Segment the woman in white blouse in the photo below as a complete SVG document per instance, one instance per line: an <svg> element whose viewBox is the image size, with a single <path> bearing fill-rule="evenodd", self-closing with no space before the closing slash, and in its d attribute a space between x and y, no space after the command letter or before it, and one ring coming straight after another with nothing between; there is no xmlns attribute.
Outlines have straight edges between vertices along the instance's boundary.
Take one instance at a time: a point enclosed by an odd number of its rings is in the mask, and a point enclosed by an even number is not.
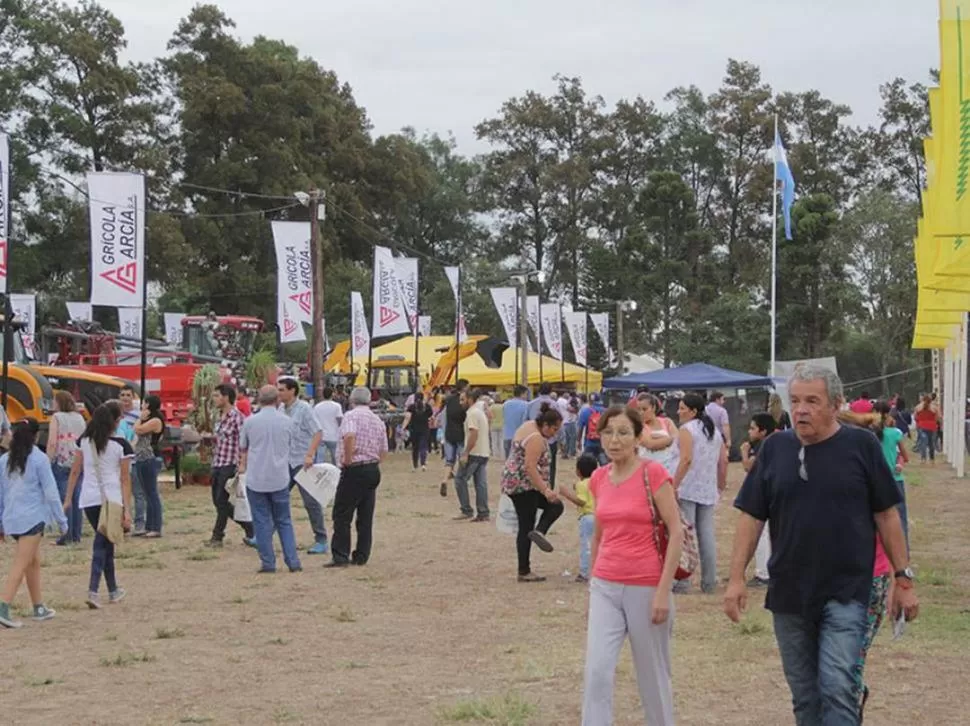
<svg viewBox="0 0 970 726"><path fill-rule="evenodd" d="M659 415L661 411L661 403L657 397L649 393L640 393L637 398L637 406L643 421L643 431L640 439L638 451L640 458L657 461L673 476L677 470L679 462L679 438L677 426L669 418Z"/></svg>

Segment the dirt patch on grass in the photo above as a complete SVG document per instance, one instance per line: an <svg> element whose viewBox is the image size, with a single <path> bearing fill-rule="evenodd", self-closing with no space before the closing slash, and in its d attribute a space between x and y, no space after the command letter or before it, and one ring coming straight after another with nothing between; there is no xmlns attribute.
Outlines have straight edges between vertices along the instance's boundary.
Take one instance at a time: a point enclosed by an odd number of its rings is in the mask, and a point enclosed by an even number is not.
<svg viewBox="0 0 970 726"><path fill-rule="evenodd" d="M134 724L453 724L557 725L578 723L585 642L586 589L571 582L577 566L578 524L571 508L550 534L556 553L534 553L535 569L550 578L545 584L516 583L514 542L491 525L451 521L457 510L453 492L445 500L438 496L438 472L411 473L408 456L396 454L387 466L379 492L373 557L367 567L324 571L324 559L303 554L303 574L257 575L258 559L235 528L222 551L201 548L213 521L208 489L164 490L167 529L162 541L130 541L118 562L119 580L130 592L125 602L96 611L83 610L91 538L79 550L43 545L45 599L60 612L55 620L0 633L0 702L10 724ZM871 653L868 680L873 689L866 724L953 724L970 722L970 612L970 488L943 468L915 468L908 475L913 559L921 574L922 617L898 643L881 633ZM730 726L792 723L788 697L767 612L754 606L742 626L731 625L721 613L720 595L678 597L674 657L678 723ZM617 670L616 723L642 723L628 647ZM717 513L721 575L726 576L734 514L727 500ZM300 542L305 546L313 541L298 495L292 503ZM498 463L489 470L493 504L497 500ZM0 570L7 571L12 547L0 545ZM20 591L17 611L26 611L26 592ZM735 492L741 472L732 470Z"/></svg>

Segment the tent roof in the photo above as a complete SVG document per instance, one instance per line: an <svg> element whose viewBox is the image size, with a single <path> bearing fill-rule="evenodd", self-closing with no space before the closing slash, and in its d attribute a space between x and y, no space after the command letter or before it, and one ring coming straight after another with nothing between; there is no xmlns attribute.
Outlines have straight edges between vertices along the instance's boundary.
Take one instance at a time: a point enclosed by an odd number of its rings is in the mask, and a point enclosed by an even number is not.
<svg viewBox="0 0 970 726"><path fill-rule="evenodd" d="M725 388L730 389L763 387L772 385L772 380L766 376L760 376L726 369L704 363L694 363L684 366L640 374L634 374L608 379L603 382L603 386L608 389L628 389L643 385L649 386L653 390L703 389Z"/></svg>

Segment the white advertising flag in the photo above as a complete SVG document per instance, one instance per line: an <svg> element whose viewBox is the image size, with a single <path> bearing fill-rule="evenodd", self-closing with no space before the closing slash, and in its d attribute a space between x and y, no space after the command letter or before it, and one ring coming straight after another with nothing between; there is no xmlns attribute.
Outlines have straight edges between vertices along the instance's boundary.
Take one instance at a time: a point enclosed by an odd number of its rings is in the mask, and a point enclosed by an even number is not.
<svg viewBox="0 0 970 726"><path fill-rule="evenodd" d="M451 285L456 302L460 300L459 282L460 280L460 269L456 266L451 267L444 267L445 273Z"/></svg>
<svg viewBox="0 0 970 726"><path fill-rule="evenodd" d="M140 339L141 335L142 312L141 308L118 307L119 327L119 331L121 335L131 338Z"/></svg>
<svg viewBox="0 0 970 726"><path fill-rule="evenodd" d="M182 338L183 334L182 321L186 314L182 313L178 313L166 312L163 314L165 333L165 339L168 344L178 347L182 346Z"/></svg>
<svg viewBox="0 0 970 726"><path fill-rule="evenodd" d="M95 305L126 307L142 307L145 303L143 294L146 270L144 261L145 245L145 180L141 174L114 172L93 172L87 174L91 236L91 266L92 272L91 303Z"/></svg>
<svg viewBox="0 0 970 726"><path fill-rule="evenodd" d="M541 353L541 344L542 334L540 326L540 304L538 296L527 296L527 314L530 328L535 336ZM530 351L532 349L530 339Z"/></svg>
<svg viewBox="0 0 970 726"><path fill-rule="evenodd" d="M516 288L491 288L490 292L510 345L514 347L517 340L518 304L518 297Z"/></svg>
<svg viewBox="0 0 970 726"><path fill-rule="evenodd" d="M36 331L36 296L33 294L10 294L10 303L15 319L23 322L25 326L22 335L22 342L32 356L34 338Z"/></svg>
<svg viewBox="0 0 970 726"><path fill-rule="evenodd" d="M417 334L418 300L419 271L417 258L396 258L396 271L401 290L402 300L411 331Z"/></svg>
<svg viewBox="0 0 970 726"><path fill-rule="evenodd" d="M90 303L82 302L66 302L69 321L93 322L93 307Z"/></svg>
<svg viewBox="0 0 970 726"><path fill-rule="evenodd" d="M419 335L423 337L429 337L431 334L431 316L419 316L418 321Z"/></svg>
<svg viewBox="0 0 970 726"><path fill-rule="evenodd" d="M397 271L397 264L389 248L376 246L374 255L372 319L372 333L374 338L379 338L410 333L409 324Z"/></svg>
<svg viewBox="0 0 970 726"><path fill-rule="evenodd" d="M586 312L570 311L565 313L565 322L574 354L575 359L577 364L585 367L587 363L587 316Z"/></svg>
<svg viewBox="0 0 970 726"><path fill-rule="evenodd" d="M278 269L277 273L278 321L282 343L306 341L302 323L313 324L313 292L310 250L310 222L273 221L272 228Z"/></svg>
<svg viewBox="0 0 970 726"><path fill-rule="evenodd" d="M11 224L10 219L10 194L9 190L10 178L9 168L10 162L9 139L6 134L0 134L0 293L7 293L7 267L9 251L9 240Z"/></svg>
<svg viewBox="0 0 970 726"><path fill-rule="evenodd" d="M351 332L353 357L360 361L366 360L369 354L370 346L370 340L363 301L361 293L354 291L351 295L351 315L352 327Z"/></svg>
<svg viewBox="0 0 970 726"><path fill-rule="evenodd" d="M610 326L608 313L590 313L589 317L592 324L603 344L609 358L612 359L612 352L610 346L610 341L609 330Z"/></svg>
<svg viewBox="0 0 970 726"><path fill-rule="evenodd" d="M542 334L546 341L546 346L549 350L549 354L557 360L562 360L562 310L557 303L543 303L539 307L539 315L542 320Z"/></svg>
<svg viewBox="0 0 970 726"><path fill-rule="evenodd" d="M456 266L444 268L447 277L451 285L456 302L456 317L457 337L460 343L467 341L467 332L466 328L460 289L460 268Z"/></svg>

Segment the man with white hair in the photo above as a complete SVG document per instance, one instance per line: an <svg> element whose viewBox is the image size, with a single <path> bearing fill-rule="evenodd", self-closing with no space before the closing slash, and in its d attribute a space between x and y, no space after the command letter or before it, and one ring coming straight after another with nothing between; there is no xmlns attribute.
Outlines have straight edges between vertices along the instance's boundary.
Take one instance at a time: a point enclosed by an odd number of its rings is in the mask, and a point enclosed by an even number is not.
<svg viewBox="0 0 970 726"><path fill-rule="evenodd" d="M297 552L295 533L291 519L289 486L290 478L289 460L293 423L285 414L277 409L278 395L276 387L268 384L259 390L260 411L245 420L241 429L239 445L240 452L239 473L246 475L247 492L251 508L257 548L261 562L260 573L271 573L276 571L276 558L273 546L273 532L278 532L285 562L292 573L303 570Z"/></svg>
<svg viewBox="0 0 970 726"><path fill-rule="evenodd" d="M333 533L331 543L332 561L324 566L335 568L366 564L371 554L373 521L376 504L376 490L381 480L380 463L389 450L385 423L370 409L371 393L367 387L355 387L350 395L349 402L351 408L344 416L340 424L339 461L342 468L333 506ZM351 552L351 526L356 513L357 547Z"/></svg>
<svg viewBox="0 0 970 726"><path fill-rule="evenodd" d="M774 628L798 726L847 726L861 723L860 686L855 671L867 629L867 615L874 568L877 532L895 571L894 618L902 611L908 621L917 618L918 606L898 507L900 493L876 437L868 430L839 424L837 414L843 402L842 384L837 375L826 368L807 365L794 373L789 384L794 430L777 432L765 440L734 504L740 511L724 608L729 618L737 623L748 602L744 573L767 521L772 549L766 606L773 614Z"/></svg>

